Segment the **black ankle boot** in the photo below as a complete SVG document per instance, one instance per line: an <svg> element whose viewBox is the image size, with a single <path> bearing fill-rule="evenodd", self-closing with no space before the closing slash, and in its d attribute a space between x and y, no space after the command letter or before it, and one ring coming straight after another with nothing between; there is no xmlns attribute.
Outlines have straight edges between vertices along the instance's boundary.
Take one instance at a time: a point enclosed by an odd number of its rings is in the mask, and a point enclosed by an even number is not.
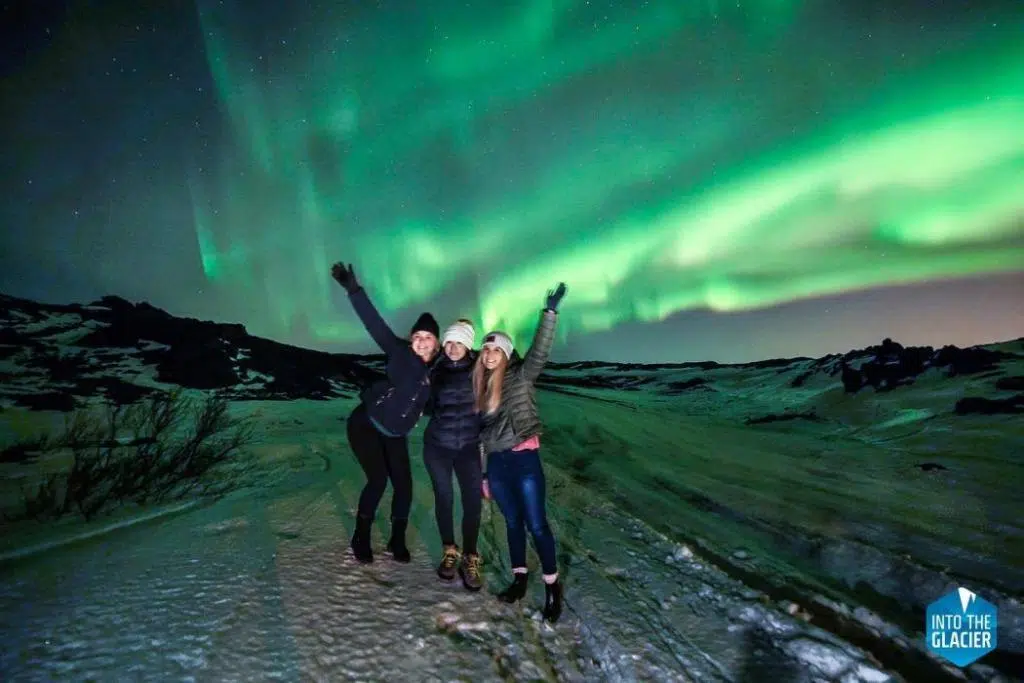
<svg viewBox="0 0 1024 683"><path fill-rule="evenodd" d="M528 584L528 574L524 573L515 573L512 583L503 591L498 596L499 600L508 603L514 603L520 600L526 595Z"/></svg>
<svg viewBox="0 0 1024 683"><path fill-rule="evenodd" d="M402 520L392 519L392 532L391 537L387 545L387 550L391 553L395 561L403 563L407 563L411 561L411 556L406 544L406 540L407 520Z"/></svg>
<svg viewBox="0 0 1024 683"><path fill-rule="evenodd" d="M371 542L371 536L372 518L364 517L357 514L355 530L351 540L351 547L353 554L357 561L364 563L373 563L373 556Z"/></svg>
<svg viewBox="0 0 1024 683"><path fill-rule="evenodd" d="M553 583L549 584L545 583L545 603L543 611L544 618L552 623L557 621L561 615L562 609L563 587L558 579Z"/></svg>

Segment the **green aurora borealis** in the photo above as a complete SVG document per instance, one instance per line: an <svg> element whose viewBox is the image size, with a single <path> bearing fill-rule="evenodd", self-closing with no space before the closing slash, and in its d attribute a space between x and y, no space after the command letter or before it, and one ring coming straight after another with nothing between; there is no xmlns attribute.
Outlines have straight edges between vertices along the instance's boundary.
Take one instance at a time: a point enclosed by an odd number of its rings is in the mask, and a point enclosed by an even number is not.
<svg viewBox="0 0 1024 683"><path fill-rule="evenodd" d="M902 342L965 345L1024 337L1024 4L1016 0L862 0L638 1L586 0L252 3L218 0L153 5L122 0L18 5L0 31L9 48L0 67L3 202L0 206L0 292L44 301L85 303L111 293L184 315L244 324L253 334L324 350L365 352L373 347L327 270L334 260L352 261L375 302L400 333L424 309L445 324L456 317L473 317L479 331L500 325L525 344L546 291L564 279L570 290L562 309L555 359L736 361L843 351L891 336Z"/></svg>
<svg viewBox="0 0 1024 683"><path fill-rule="evenodd" d="M440 3L402 16L396 11L288 13L296 29L272 46L246 36L239 13L206 2L201 12L208 60L238 144L214 172L192 178L196 229L206 273L218 286L265 299L281 329L308 318L316 338L346 340L362 334L353 318L338 315L327 270L332 260L350 260L384 311L424 307L452 287L462 308L437 312L442 319L467 314L487 328L508 327L521 339L531 330L544 289L563 279L571 286L560 333L608 329L623 321L656 321L689 308L736 311L881 285L1020 270L1024 261L1024 45L1019 31L989 32L956 49L889 60L900 34L839 40L835 27L801 15L802 2L712 3L647 2L639 9L596 12L592 2L535 0L517 3Z"/></svg>

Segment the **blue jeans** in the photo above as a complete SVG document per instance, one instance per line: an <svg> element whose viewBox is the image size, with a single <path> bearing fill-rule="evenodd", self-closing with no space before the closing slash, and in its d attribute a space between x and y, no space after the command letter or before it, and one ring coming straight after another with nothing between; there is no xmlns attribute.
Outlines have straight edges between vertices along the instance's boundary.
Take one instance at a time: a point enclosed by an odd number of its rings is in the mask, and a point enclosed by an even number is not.
<svg viewBox="0 0 1024 683"><path fill-rule="evenodd" d="M505 518L510 559L513 568L526 568L526 533L529 529L545 575L557 572L555 541L546 516L545 503L545 478L538 450L513 451L507 450L491 453L487 459L487 474L491 494Z"/></svg>

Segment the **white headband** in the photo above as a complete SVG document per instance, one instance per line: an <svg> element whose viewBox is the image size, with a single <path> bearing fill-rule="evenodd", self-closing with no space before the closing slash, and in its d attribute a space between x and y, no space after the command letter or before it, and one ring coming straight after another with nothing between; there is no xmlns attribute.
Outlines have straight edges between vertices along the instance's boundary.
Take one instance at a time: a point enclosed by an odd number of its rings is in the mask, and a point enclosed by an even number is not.
<svg viewBox="0 0 1024 683"><path fill-rule="evenodd" d="M483 348L492 347L500 349L506 356L507 359L510 359L513 351L513 343L510 337L506 334L499 331L488 333L484 339Z"/></svg>

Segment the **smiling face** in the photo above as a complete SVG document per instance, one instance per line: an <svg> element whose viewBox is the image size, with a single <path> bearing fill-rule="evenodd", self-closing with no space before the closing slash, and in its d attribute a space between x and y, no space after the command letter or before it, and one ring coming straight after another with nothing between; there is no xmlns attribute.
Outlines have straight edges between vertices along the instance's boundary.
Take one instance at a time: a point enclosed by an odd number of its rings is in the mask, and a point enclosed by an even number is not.
<svg viewBox="0 0 1024 683"><path fill-rule="evenodd" d="M460 342L450 341L444 344L444 349L445 353L449 359L456 362L465 358L468 351L465 345Z"/></svg>
<svg viewBox="0 0 1024 683"><path fill-rule="evenodd" d="M481 355L483 366L488 370L493 370L503 363L506 359L504 352L495 346L486 345L481 351Z"/></svg>
<svg viewBox="0 0 1024 683"><path fill-rule="evenodd" d="M424 331L417 331L412 335L410 340L412 349L416 355L426 362L432 359L438 349L439 343L438 339L434 334Z"/></svg>

